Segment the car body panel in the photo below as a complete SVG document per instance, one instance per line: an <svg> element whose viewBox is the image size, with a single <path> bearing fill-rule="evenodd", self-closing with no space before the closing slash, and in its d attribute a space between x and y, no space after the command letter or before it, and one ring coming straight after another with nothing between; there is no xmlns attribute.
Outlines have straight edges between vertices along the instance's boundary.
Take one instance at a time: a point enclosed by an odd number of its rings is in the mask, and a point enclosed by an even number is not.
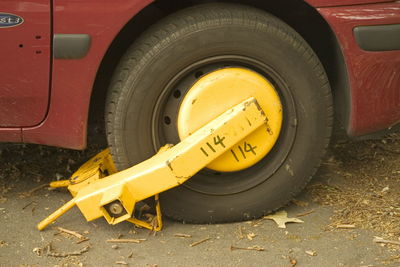
<svg viewBox="0 0 400 267"><path fill-rule="evenodd" d="M41 123L33 127L0 129L0 141L19 141L78 149L85 149L89 104L95 79L103 58L115 38L124 26L140 11L154 1L150 0L118 0L114 1L100 0L72 1L68 0L53 0L53 34L88 34L91 38L91 45L86 56L80 59L52 59L51 92L49 109L46 117ZM366 25L378 25L392 23L399 23L399 13L397 9L399 2L381 3L386 1L354 0L305 0L318 10L331 26L336 35L344 54L351 85L350 94L352 104L348 128L351 134L356 135L380 130L393 124L400 118L399 109L399 76L394 76L399 67L399 51L373 52L362 51L356 44L352 30L355 26ZM371 15L371 12L379 12L379 16ZM40 2L45 0L35 0ZM372 3L367 5L362 3Z"/></svg>
<svg viewBox="0 0 400 267"><path fill-rule="evenodd" d="M337 37L344 55L349 77L351 90L350 91L351 105L350 118L348 130L348 134L357 136L373 132L390 126L396 124L400 121L400 50L386 51L364 51L358 46L353 33L353 29L357 26L400 24L400 2L394 2L392 3L386 3L370 5L361 5L346 7L320 8L319 11L330 25Z"/></svg>
<svg viewBox="0 0 400 267"><path fill-rule="evenodd" d="M44 119L47 112L49 97L49 89L51 46L51 37L50 0L26 0L22 1L6 0L2 0L0 12L16 15L24 20L21 24L12 27L0 28L0 51L2 51L0 58L2 67L0 73L0 127L20 127L37 125Z"/></svg>
<svg viewBox="0 0 400 267"><path fill-rule="evenodd" d="M102 0L71 1L67 0L54 0L54 34L89 34L91 38L91 46L86 56L81 59L53 59L52 88L51 102L48 115L41 125L35 127L22 129L24 142L37 143L79 149L83 149L86 145L86 133L87 121L90 99L95 78L102 59L113 40L128 21L138 12L151 2L150 0L136 1L117 0L113 1Z"/></svg>
<svg viewBox="0 0 400 267"><path fill-rule="evenodd" d="M394 1L382 0L328 0L330 1L324 0L305 0L307 3L314 7L328 7L343 6L347 6L365 4L372 4L388 2L392 2Z"/></svg>

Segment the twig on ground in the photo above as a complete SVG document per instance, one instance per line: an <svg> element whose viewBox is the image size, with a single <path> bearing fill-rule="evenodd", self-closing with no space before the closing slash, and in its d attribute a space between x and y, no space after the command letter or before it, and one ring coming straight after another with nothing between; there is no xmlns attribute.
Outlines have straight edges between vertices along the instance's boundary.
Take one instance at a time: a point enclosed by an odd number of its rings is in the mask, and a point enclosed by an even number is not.
<svg viewBox="0 0 400 267"><path fill-rule="evenodd" d="M112 243L140 243L144 241L146 241L146 239L109 239L105 242Z"/></svg>
<svg viewBox="0 0 400 267"><path fill-rule="evenodd" d="M82 253L88 252L90 247L88 246L86 246L81 249L77 251L70 252L64 253L66 252L53 252L52 253L50 243L47 247L47 251L46 255L49 256L56 257L60 257L77 256L84 254Z"/></svg>
<svg viewBox="0 0 400 267"><path fill-rule="evenodd" d="M300 217L308 215L315 212L315 210L313 209L302 213L296 214L296 217Z"/></svg>
<svg viewBox="0 0 400 267"><path fill-rule="evenodd" d="M26 208L35 203L37 202L34 201L32 201L30 202L23 207L22 210L26 209Z"/></svg>
<svg viewBox="0 0 400 267"><path fill-rule="evenodd" d="M375 237L373 240L373 242L377 243L392 244L396 245L400 245L400 241L387 240L379 237Z"/></svg>
<svg viewBox="0 0 400 267"><path fill-rule="evenodd" d="M57 231L58 230L61 232L66 233L70 235L74 236L82 240L87 239L86 237L82 235L77 232L70 230L60 227L57 227Z"/></svg>
<svg viewBox="0 0 400 267"><path fill-rule="evenodd" d="M187 238L191 238L192 236L193 235L185 234L177 233L173 235L176 237Z"/></svg>
<svg viewBox="0 0 400 267"><path fill-rule="evenodd" d="M206 238L201 240L193 243L188 246L193 247L205 242L211 239L212 238L208 237Z"/></svg>
<svg viewBox="0 0 400 267"><path fill-rule="evenodd" d="M243 247L238 247L231 245L230 249L232 250L230 251L237 250L248 250L261 251L265 251L265 249L259 246Z"/></svg>
<svg viewBox="0 0 400 267"><path fill-rule="evenodd" d="M335 228L342 229L353 229L357 227L353 224L339 224L335 226L337 227Z"/></svg>

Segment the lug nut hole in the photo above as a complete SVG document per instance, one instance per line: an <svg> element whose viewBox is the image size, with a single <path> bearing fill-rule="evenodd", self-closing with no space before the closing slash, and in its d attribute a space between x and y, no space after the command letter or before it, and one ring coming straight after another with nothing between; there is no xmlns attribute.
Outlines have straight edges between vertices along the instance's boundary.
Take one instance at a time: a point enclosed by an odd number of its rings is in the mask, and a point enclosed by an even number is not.
<svg viewBox="0 0 400 267"><path fill-rule="evenodd" d="M173 96L178 99L179 98L181 97L181 92L179 90L175 90L177 91L174 91Z"/></svg>
<svg viewBox="0 0 400 267"><path fill-rule="evenodd" d="M164 123L168 125L172 124L171 123L171 118L169 116L165 116L164 119Z"/></svg>

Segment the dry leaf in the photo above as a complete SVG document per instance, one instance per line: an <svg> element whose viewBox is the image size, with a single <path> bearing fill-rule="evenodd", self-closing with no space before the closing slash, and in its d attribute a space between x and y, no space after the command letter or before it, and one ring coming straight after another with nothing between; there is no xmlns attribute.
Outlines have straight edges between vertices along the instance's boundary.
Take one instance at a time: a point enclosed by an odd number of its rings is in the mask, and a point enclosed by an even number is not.
<svg viewBox="0 0 400 267"><path fill-rule="evenodd" d="M279 228L286 228L286 226L285 224L290 222L297 223L303 223L305 222L297 218L288 218L287 216L287 212L283 210L281 211L279 211L271 215L265 216L263 217L266 219L274 220L278 225Z"/></svg>

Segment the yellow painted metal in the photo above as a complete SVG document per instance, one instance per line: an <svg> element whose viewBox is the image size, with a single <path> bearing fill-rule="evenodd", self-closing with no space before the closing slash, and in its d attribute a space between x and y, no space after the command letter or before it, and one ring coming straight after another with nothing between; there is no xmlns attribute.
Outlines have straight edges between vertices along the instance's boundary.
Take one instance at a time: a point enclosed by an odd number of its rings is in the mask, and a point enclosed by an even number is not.
<svg viewBox="0 0 400 267"><path fill-rule="evenodd" d="M227 172L243 170L253 165L267 155L277 141L280 133L282 122L282 105L278 94L273 86L266 78L254 71L243 68L224 68L210 73L201 78L193 85L185 96L179 110L178 118L177 122L179 135L182 141L184 139L225 111L250 97L255 97L268 118L268 122L262 127L246 137L239 142L228 151L206 167L218 171Z"/></svg>
<svg viewBox="0 0 400 267"><path fill-rule="evenodd" d="M231 108L174 146L168 145L153 157L139 164L120 172L115 173L103 178L86 178L86 176L79 176L78 180L84 185L78 189L72 200L38 224L38 230L43 229L75 205L80 209L88 222L103 216L109 224L116 224L126 220L156 230L162 227L160 208L157 200L157 225L144 223L133 218L135 203L177 186L181 184L230 149L249 134L263 126L269 121L255 99L251 97ZM100 177L99 171L104 165L100 162L107 158L108 152L104 152L96 161L97 156L89 162L87 171L92 173L92 177Z"/></svg>
<svg viewBox="0 0 400 267"><path fill-rule="evenodd" d="M159 194L155 195L156 209L156 215L154 219L149 222L145 222L132 217L126 220L128 221L142 227L155 231L159 231L162 229L163 225L162 220L160 203L159 198Z"/></svg>
<svg viewBox="0 0 400 267"><path fill-rule="evenodd" d="M105 149L92 158L84 164L73 174L69 180L55 181L50 183L50 187L56 188L59 187L68 187L68 190L71 192L72 196L76 196L76 195L80 189L97 180L117 172L117 170L112 159L109 149Z"/></svg>
<svg viewBox="0 0 400 267"><path fill-rule="evenodd" d="M49 184L51 188L67 187L72 196L76 196L79 190L84 187L97 180L118 172L112 159L109 149L105 149L89 160L78 169L68 180L54 181ZM126 220L128 221L142 227L155 231L160 231L162 227L162 217L158 194L155 195L156 209L156 217L150 222L144 221L133 217ZM40 230L44 229L47 225L56 219L74 206L75 202L72 200L65 204L50 216L41 222L38 226ZM168 150L171 145L166 145L160 149L158 153Z"/></svg>

